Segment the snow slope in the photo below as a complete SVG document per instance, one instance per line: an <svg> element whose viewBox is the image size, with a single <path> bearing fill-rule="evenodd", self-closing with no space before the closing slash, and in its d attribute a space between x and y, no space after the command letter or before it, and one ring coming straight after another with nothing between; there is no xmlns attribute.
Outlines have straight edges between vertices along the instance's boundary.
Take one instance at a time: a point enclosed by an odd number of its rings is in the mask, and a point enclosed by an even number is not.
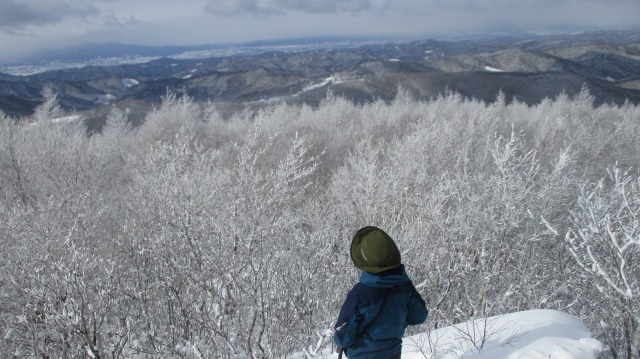
<svg viewBox="0 0 640 359"><path fill-rule="evenodd" d="M532 310L476 320L448 327L437 329L431 332L404 338L402 359L423 359L427 358L448 359L549 359L595 359L602 350L602 344L592 336L588 328L576 317L563 312L551 310ZM337 359L337 354L321 353L314 354L307 353L307 358L318 358ZM291 358L305 358L302 353Z"/></svg>

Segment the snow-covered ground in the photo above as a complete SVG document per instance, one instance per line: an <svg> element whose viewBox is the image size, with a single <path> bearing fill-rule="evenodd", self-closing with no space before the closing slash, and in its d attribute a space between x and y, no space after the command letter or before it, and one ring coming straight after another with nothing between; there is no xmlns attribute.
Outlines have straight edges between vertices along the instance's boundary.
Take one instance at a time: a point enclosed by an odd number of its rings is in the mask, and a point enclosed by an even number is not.
<svg viewBox="0 0 640 359"><path fill-rule="evenodd" d="M122 78L121 81L122 85L126 88L130 88L139 85L140 83L138 80L130 78Z"/></svg>
<svg viewBox="0 0 640 359"><path fill-rule="evenodd" d="M319 83L310 85L303 88L301 92L305 92L324 87L325 86L333 83L334 82L334 78L332 77L328 77L323 81Z"/></svg>
<svg viewBox="0 0 640 359"><path fill-rule="evenodd" d="M255 44L244 44L216 46L201 50L186 50L169 56L160 54L149 56L135 54L109 57L98 57L88 60L77 61L69 60L57 60L44 63L26 63L18 65L12 65L0 63L0 72L17 76L26 76L44 72L72 68L81 68L89 65L94 66L117 66L127 64L140 64L166 57L178 60L189 60L249 55L271 52L293 53L321 49L331 49L354 48L359 46L385 44L388 40L345 39L344 40L312 41L301 43L279 43L259 45Z"/></svg>
<svg viewBox="0 0 640 359"><path fill-rule="evenodd" d="M83 119L81 115L75 114L71 115L65 116L51 119L50 122L53 124L66 124L78 122ZM30 127L34 127L40 125L40 123L38 122L34 122L29 124Z"/></svg>
<svg viewBox="0 0 640 359"><path fill-rule="evenodd" d="M77 68L77 69L89 66L118 66L128 64L138 64L145 63L162 58L159 56L146 56L132 55L130 56L113 57L103 58L97 58L90 60L77 62L71 61L50 61L46 63L28 64L12 66L4 66L0 64L0 72L17 76L27 76L50 71L54 71L64 69Z"/></svg>
<svg viewBox="0 0 640 359"><path fill-rule="evenodd" d="M484 67L485 71L492 72L505 72L502 70L494 67L488 66L486 66Z"/></svg>
<svg viewBox="0 0 640 359"><path fill-rule="evenodd" d="M461 359L595 359L602 350L602 344L593 338L588 328L576 317L563 312L551 310L531 310L476 320L404 338L402 359ZM291 359L316 358L337 359L337 353L312 353L311 349L306 353L295 354Z"/></svg>

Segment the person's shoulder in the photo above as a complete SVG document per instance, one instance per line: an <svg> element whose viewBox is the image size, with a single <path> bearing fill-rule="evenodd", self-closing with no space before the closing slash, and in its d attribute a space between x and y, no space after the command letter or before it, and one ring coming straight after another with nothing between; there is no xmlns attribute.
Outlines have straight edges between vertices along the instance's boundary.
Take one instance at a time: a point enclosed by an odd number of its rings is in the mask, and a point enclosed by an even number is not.
<svg viewBox="0 0 640 359"><path fill-rule="evenodd" d="M352 293L360 295L366 295L370 293L376 292L380 290L380 288L375 287L362 282L357 282L354 286L351 291Z"/></svg>
<svg viewBox="0 0 640 359"><path fill-rule="evenodd" d="M378 287L370 286L363 283L359 281L352 289L349 293L349 297L358 304L359 307L365 307L373 304L381 300L385 295L387 289Z"/></svg>

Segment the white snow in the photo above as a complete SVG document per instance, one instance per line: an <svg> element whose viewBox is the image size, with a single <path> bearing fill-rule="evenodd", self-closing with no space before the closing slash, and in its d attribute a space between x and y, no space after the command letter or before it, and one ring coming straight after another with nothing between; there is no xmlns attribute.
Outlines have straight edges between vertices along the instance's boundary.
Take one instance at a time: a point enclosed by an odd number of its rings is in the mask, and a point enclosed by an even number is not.
<svg viewBox="0 0 640 359"><path fill-rule="evenodd" d="M503 70L489 66L486 66L484 67L485 71L494 72L504 72Z"/></svg>
<svg viewBox="0 0 640 359"><path fill-rule="evenodd" d="M136 80L131 78L123 78L121 79L122 85L126 88L130 88L139 85L139 81Z"/></svg>
<svg viewBox="0 0 640 359"><path fill-rule="evenodd" d="M332 77L328 77L323 81L319 83L307 86L308 87L303 88L302 92L306 92L312 90L323 87L330 84L334 81L334 78Z"/></svg>
<svg viewBox="0 0 640 359"><path fill-rule="evenodd" d="M550 310L530 310L471 321L404 338L402 359L423 359L427 358L450 359L466 358L470 359L595 359L602 350L602 344L593 338L588 328L576 317L560 311ZM318 358L337 359L337 353L307 353L307 357ZM290 357L298 359L304 358L304 352Z"/></svg>
<svg viewBox="0 0 640 359"><path fill-rule="evenodd" d="M82 68L88 66L117 66L125 64L137 64L149 62L161 58L159 57L146 57L134 55L132 56L113 57L103 58L96 58L91 60L79 62L69 61L52 61L45 64L40 64L13 66L4 67L0 66L0 72L18 76L26 76L56 70L74 68Z"/></svg>
<svg viewBox="0 0 640 359"><path fill-rule="evenodd" d="M116 96L106 93L108 94L102 95L98 95L96 101L96 103L101 104L109 104L109 103L117 98Z"/></svg>
<svg viewBox="0 0 640 359"><path fill-rule="evenodd" d="M51 123L59 124L70 123L78 121L82 119L81 116L76 114L77 115L72 115L61 117L55 118L51 120Z"/></svg>
<svg viewBox="0 0 640 359"><path fill-rule="evenodd" d="M77 122L83 120L82 116L77 114L72 114L74 115L71 115L50 119L50 124L62 125ZM34 122L29 124L29 127L33 128L39 126L41 122Z"/></svg>

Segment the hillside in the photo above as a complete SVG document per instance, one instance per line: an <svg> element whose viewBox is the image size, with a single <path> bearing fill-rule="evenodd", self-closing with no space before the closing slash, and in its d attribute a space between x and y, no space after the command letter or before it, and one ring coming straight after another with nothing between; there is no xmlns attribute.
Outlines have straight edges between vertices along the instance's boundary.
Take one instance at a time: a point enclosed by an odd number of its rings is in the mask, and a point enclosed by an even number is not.
<svg viewBox="0 0 640 359"><path fill-rule="evenodd" d="M565 93L571 96L578 94L586 83L597 104L607 103L640 102L640 91L637 84L640 78L640 31L605 31L568 35L521 35L469 40L465 39L444 41L428 40L376 43L353 42L348 44L332 42L296 47L255 45L234 50L226 48L208 51L204 48L159 48L155 53L149 47L131 47L128 54L122 46L106 45L104 55L116 54L126 59L146 59L120 65L98 66L100 62L87 59L87 48L80 48L78 58L90 65L82 67L78 62L73 67L19 76L0 74L0 110L14 117L29 115L41 98L40 92L44 86L52 86L59 94L63 108L84 112L99 126L105 115L105 105L114 104L128 108L140 117L169 90L177 93L186 92L197 101L218 103L228 114L247 105L260 106L266 102L285 101L289 103L317 105L330 91L358 103L394 99L399 87L406 89L413 97L428 100L449 91L457 92L466 97L492 102L502 89L508 101L515 99L530 104ZM19 72L17 67L5 67L3 71ZM53 68L56 62L49 56L46 63ZM98 47L87 47L97 52Z"/></svg>

